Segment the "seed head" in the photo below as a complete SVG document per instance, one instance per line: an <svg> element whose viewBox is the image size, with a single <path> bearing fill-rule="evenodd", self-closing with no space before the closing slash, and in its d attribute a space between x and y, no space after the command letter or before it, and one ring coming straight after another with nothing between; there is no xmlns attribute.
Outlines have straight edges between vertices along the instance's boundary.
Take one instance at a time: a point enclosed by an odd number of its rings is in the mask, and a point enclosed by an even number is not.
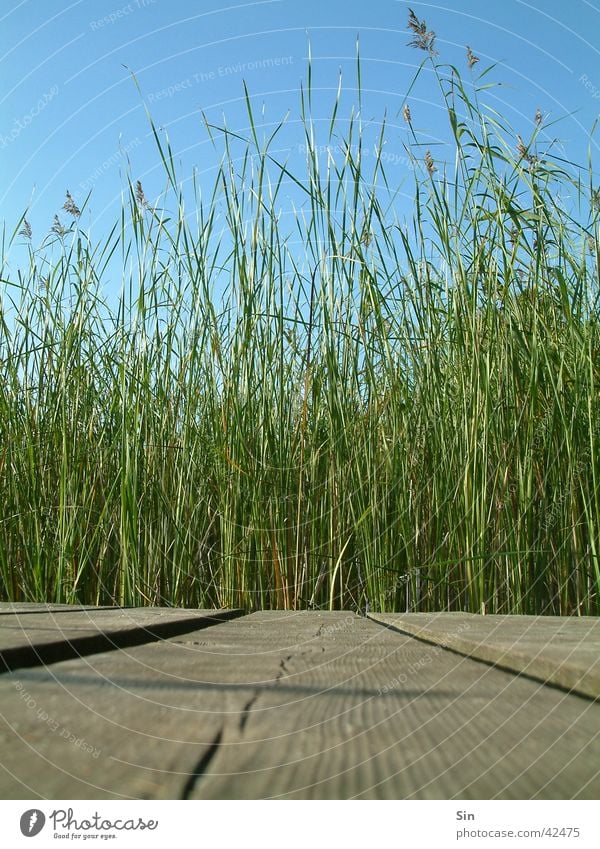
<svg viewBox="0 0 600 849"><path fill-rule="evenodd" d="M66 200L62 208L74 217L79 217L81 213L80 209L76 205L68 189L66 193Z"/></svg>
<svg viewBox="0 0 600 849"><path fill-rule="evenodd" d="M67 231L60 221L57 214L56 216L55 214L53 224L50 231L61 237L65 235Z"/></svg>
<svg viewBox="0 0 600 849"><path fill-rule="evenodd" d="M137 202L140 207L144 209L148 208L148 203L144 193L141 181L137 180L136 185L135 194Z"/></svg>
<svg viewBox="0 0 600 849"><path fill-rule="evenodd" d="M426 22L424 21L419 21L413 10L409 8L409 12L408 27L411 31L418 35L425 35L427 31Z"/></svg>
<svg viewBox="0 0 600 849"><path fill-rule="evenodd" d="M18 230L18 235L22 235L29 240L32 238L32 230L28 220L24 217L22 225L19 231Z"/></svg>
<svg viewBox="0 0 600 849"><path fill-rule="evenodd" d="M414 38L407 44L414 48L423 50L427 52L432 56L436 55L434 44L436 36L435 32L427 30L427 26L425 21L420 21L417 17L412 9L409 9L408 29L414 33Z"/></svg>
<svg viewBox="0 0 600 849"><path fill-rule="evenodd" d="M431 177L437 169L434 163L434 161L429 150L428 150L425 155L424 159L427 170Z"/></svg>
<svg viewBox="0 0 600 849"><path fill-rule="evenodd" d="M521 136L517 134L517 142L518 140L517 148L517 152L519 155L520 159L527 159L529 155L528 152L528 148L525 144Z"/></svg>
<svg viewBox="0 0 600 849"><path fill-rule="evenodd" d="M362 232L360 241L365 247L369 246L373 238L373 236L367 225L365 224Z"/></svg>
<svg viewBox="0 0 600 849"><path fill-rule="evenodd" d="M467 44L466 50L467 56L467 60L469 68L472 69L475 64L480 61L478 56L474 55L470 47Z"/></svg>
<svg viewBox="0 0 600 849"><path fill-rule="evenodd" d="M543 119L543 115L540 109L538 108L537 108L534 119L536 125L539 126L542 124Z"/></svg>
<svg viewBox="0 0 600 849"><path fill-rule="evenodd" d="M405 104L402 111L403 117L406 123L410 124L411 122L411 112L410 108L408 104Z"/></svg>

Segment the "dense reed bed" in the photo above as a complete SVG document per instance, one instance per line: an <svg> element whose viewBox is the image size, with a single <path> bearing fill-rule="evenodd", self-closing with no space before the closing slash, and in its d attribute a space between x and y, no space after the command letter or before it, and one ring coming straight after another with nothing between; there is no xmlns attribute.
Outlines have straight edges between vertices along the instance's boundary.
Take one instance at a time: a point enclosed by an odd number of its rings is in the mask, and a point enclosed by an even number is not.
<svg viewBox="0 0 600 849"><path fill-rule="evenodd" d="M435 79L449 119L452 149L438 162L420 141L408 93L403 110L415 198L408 222L393 210L396 188L384 160L384 124L373 156L363 156L364 128L359 111L344 120L343 142L336 99L324 140L311 115L311 72L300 103L307 171L292 171L257 127L247 97L250 131L237 134L205 124L220 162L212 194L178 182L168 141L154 131L167 182L161 201L151 205L133 178L120 220L101 243L92 243L71 195L64 204L69 226L56 219L51 235L35 249L25 216L3 246L0 339L0 596L5 599L64 602L301 608L456 610L511 613L598 614L600 582L600 329L598 319L598 193L587 170L576 170L543 149L541 112L519 136L486 102L489 68L478 74L477 57L468 49L466 77L436 58L433 35L414 17L408 22L428 75ZM29 266L14 273L7 259L11 240L25 238L29 243ZM118 304L103 295L105 278L117 259L124 275ZM280 212L290 188L298 199L298 212L287 232ZM333 140L345 155L322 157L318 144Z"/></svg>

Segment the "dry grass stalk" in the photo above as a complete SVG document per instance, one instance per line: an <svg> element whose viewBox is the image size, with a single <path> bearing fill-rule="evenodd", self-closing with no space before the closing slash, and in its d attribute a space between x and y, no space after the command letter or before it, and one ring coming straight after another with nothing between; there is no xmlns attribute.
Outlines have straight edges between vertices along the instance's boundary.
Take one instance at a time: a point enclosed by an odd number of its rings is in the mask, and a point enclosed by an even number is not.
<svg viewBox="0 0 600 849"><path fill-rule="evenodd" d="M427 52L432 56L437 55L434 46L436 35L434 31L428 31L425 20L421 21L419 20L412 9L409 9L408 29L413 32L415 37L408 43L410 47L423 50Z"/></svg>
<svg viewBox="0 0 600 849"><path fill-rule="evenodd" d="M478 56L474 55L470 47L467 45L466 49L467 53L467 60L469 68L472 69L475 64L480 61Z"/></svg>
<svg viewBox="0 0 600 849"><path fill-rule="evenodd" d="M148 202L145 196L141 182L142 181L137 180L136 185L135 194L137 202L140 208L147 209L148 207Z"/></svg>
<svg viewBox="0 0 600 849"><path fill-rule="evenodd" d="M32 238L32 230L30 224L26 218L24 218L22 225L17 234L23 236L29 240Z"/></svg>
<svg viewBox="0 0 600 849"><path fill-rule="evenodd" d="M74 217L79 217L81 213L80 209L78 207L75 203L69 191L67 189L66 195L66 199L64 204L63 209Z"/></svg>

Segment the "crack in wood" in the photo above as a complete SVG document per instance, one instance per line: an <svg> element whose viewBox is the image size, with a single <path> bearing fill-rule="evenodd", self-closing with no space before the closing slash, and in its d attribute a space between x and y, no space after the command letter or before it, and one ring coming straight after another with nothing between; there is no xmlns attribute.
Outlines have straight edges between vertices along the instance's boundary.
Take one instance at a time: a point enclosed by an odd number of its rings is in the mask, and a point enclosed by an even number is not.
<svg viewBox="0 0 600 849"><path fill-rule="evenodd" d="M243 732L251 711L252 705L255 703L259 696L259 691L255 689L255 691L249 700L244 706L242 710L240 715L239 728L241 732Z"/></svg>
<svg viewBox="0 0 600 849"><path fill-rule="evenodd" d="M216 755L220 747L223 734L223 727L221 727L189 776L182 793L181 800L189 800L197 785L207 771L210 764Z"/></svg>
<svg viewBox="0 0 600 849"><path fill-rule="evenodd" d="M290 674L290 671L287 669L286 664L292 658L291 654L281 660L279 666L280 668L275 679L276 683L278 681L286 675Z"/></svg>

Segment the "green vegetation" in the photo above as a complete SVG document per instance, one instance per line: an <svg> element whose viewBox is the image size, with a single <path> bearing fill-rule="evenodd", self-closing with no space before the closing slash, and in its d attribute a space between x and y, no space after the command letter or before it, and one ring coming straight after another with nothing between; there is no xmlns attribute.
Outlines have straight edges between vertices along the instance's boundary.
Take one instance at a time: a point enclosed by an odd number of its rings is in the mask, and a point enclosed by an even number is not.
<svg viewBox="0 0 600 849"><path fill-rule="evenodd" d="M309 80L301 104L307 171L301 178L272 152L274 138L260 139L248 96L249 139L205 124L221 161L211 197L183 198L169 145L152 125L168 184L159 205L152 207L134 181L120 221L99 246L88 241L72 197L64 204L74 223L65 229L57 219L50 238L30 252L28 269L13 274L6 258L12 240L32 235L25 216L3 244L0 346L0 598L35 601L300 608L443 609L511 613L600 614L600 368L598 190L564 161L539 151L544 118L538 113L524 142L486 102L490 68L478 73L474 54L468 50L469 82L436 59L431 36L415 18L413 46L426 52L415 80L426 72L437 80L455 146L446 163L436 162L413 128L409 90L403 111L414 184L413 218L408 225L393 215L394 181L386 171L383 127L375 155L365 156L361 114L352 114L340 142L337 98L326 138L346 150L343 156L319 156ZM120 300L114 308L101 292L108 268L118 259L124 272ZM279 210L289 187L305 199L289 233ZM580 220L563 207L566 192Z"/></svg>

